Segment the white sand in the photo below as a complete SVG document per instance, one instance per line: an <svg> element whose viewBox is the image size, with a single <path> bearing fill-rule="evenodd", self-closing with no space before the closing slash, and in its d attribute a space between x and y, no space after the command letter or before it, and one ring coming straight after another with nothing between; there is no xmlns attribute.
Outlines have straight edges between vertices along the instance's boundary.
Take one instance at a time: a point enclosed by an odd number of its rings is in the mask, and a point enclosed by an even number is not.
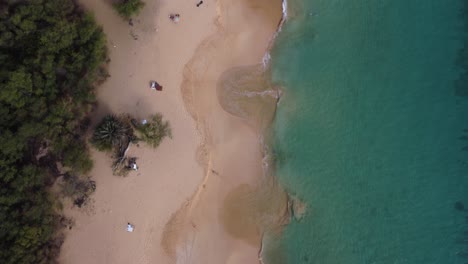
<svg viewBox="0 0 468 264"><path fill-rule="evenodd" d="M246 184L254 184L262 174L261 155L258 134L243 120L229 114L220 107L216 94L216 82L224 71L234 66L260 63L280 18L281 0L219 0L206 0L199 8L194 5L199 1L177 0L147 1L141 15L134 19L133 27L118 17L110 7L107 0L80 0L84 5L95 13L97 22L102 24L108 38L111 61L109 71L111 76L98 90L99 107L94 120L98 120L106 113L129 113L140 119L159 111L171 122L173 139L166 139L156 151L144 146L132 146L130 153L138 158L139 171L130 173L126 178L112 176L109 156L94 151L95 167L91 174L98 184L92 203L84 210L66 208L67 213L75 219L76 226L68 232L60 259L61 263L237 263L258 263L260 236L258 228L248 223L241 231L236 223L242 223L242 211L230 210L228 196ZM149 90L148 83L152 78L165 87L161 93ZM172 23L167 16L172 12L181 14L181 21L177 24ZM184 103L181 90L184 85L184 94L188 108L197 121L190 116ZM126 232L127 221L136 226L133 233ZM201 141L205 148L196 150ZM229 215L234 224L225 222ZM139 39L133 39L131 32Z"/></svg>

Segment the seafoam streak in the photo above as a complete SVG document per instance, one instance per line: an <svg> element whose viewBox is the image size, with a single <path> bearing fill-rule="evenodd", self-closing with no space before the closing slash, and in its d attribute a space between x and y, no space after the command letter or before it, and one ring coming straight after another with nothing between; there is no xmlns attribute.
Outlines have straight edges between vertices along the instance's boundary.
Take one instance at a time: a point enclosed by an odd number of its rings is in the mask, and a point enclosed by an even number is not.
<svg viewBox="0 0 468 264"><path fill-rule="evenodd" d="M282 17L278 25L277 31L275 33L272 37L270 41L269 46L265 54L262 59L262 64L264 69L266 69L268 67L270 59L271 59L270 51L273 45L276 38L281 30L283 25L287 18L288 12L287 14L288 8L287 0L283 0L282 3Z"/></svg>

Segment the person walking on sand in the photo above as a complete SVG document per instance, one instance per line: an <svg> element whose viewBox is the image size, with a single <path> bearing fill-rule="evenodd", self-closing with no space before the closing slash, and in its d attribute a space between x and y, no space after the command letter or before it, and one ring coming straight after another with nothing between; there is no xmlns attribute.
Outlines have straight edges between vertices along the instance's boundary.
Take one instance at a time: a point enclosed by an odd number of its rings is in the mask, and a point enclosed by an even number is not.
<svg viewBox="0 0 468 264"><path fill-rule="evenodd" d="M198 7L203 4L203 1L201 1L197 3L196 6Z"/></svg>

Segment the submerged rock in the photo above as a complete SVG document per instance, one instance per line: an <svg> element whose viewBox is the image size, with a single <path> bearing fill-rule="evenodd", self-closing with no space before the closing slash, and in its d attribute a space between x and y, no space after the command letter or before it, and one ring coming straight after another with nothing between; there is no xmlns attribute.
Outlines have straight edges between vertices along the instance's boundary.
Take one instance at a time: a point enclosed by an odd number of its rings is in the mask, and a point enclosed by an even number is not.
<svg viewBox="0 0 468 264"><path fill-rule="evenodd" d="M464 211L465 209L464 205L461 201L457 201L456 203L455 201L454 208L459 211Z"/></svg>
<svg viewBox="0 0 468 264"><path fill-rule="evenodd" d="M291 197L292 209L292 216L296 219L294 220L300 221L304 216L306 212L307 207L306 203L305 203L298 198L296 197Z"/></svg>

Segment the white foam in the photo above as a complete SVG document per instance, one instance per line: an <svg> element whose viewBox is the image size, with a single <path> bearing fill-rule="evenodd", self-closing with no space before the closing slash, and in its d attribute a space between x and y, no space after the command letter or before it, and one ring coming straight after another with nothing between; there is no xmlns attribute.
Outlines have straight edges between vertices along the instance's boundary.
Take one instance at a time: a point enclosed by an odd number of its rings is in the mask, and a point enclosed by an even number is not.
<svg viewBox="0 0 468 264"><path fill-rule="evenodd" d="M269 146L264 142L264 137L260 135L260 137L259 135L260 144L262 147L262 156L263 154L262 162L262 166L264 174L265 175L267 175L269 172L270 164Z"/></svg>
<svg viewBox="0 0 468 264"><path fill-rule="evenodd" d="M263 57L262 60L262 64L264 69L267 68L269 62L271 58L271 56L269 52L269 50L267 50L267 51Z"/></svg>
<svg viewBox="0 0 468 264"><path fill-rule="evenodd" d="M287 18L287 9L288 11L287 4L287 0L283 0L282 3L282 4L283 20Z"/></svg>
<svg viewBox="0 0 468 264"><path fill-rule="evenodd" d="M262 97L267 96L274 97L272 98L278 99L280 95L280 93L276 90L266 90L264 91L259 92L253 91L243 91L239 92L235 91L234 93L239 95L248 97L250 98L258 96Z"/></svg>
<svg viewBox="0 0 468 264"><path fill-rule="evenodd" d="M271 59L270 51L273 45L275 40L281 31L284 24L288 16L288 5L287 0L282 0L282 15L281 20L275 33L270 40L269 47L262 59L262 64L264 69L267 68ZM262 161L262 165L264 173L269 173L270 167L270 162L271 160L269 146L265 144L263 136L260 136L260 141L262 146L263 156ZM269 90L261 92L249 92L246 94L248 97L253 96L259 96L257 95L263 96L267 95L278 99L278 104L281 98L282 90L278 89L279 90Z"/></svg>
<svg viewBox="0 0 468 264"><path fill-rule="evenodd" d="M273 44L279 33L282 29L282 27L284 23L287 18L288 13L287 12L288 9L287 0L283 0L282 3L282 17L277 29L277 30L270 41L269 47L262 59L262 64L264 69L266 69L268 67L270 59L271 59L270 50L273 45Z"/></svg>

